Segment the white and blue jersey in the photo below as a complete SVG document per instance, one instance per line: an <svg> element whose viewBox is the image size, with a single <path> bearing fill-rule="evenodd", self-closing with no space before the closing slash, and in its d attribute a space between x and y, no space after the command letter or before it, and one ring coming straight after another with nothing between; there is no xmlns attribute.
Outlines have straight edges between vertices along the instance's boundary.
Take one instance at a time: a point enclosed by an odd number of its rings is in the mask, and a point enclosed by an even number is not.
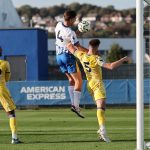
<svg viewBox="0 0 150 150"><path fill-rule="evenodd" d="M67 45L69 41L70 42L75 45L75 44L79 43L78 38L77 40L76 34L71 28L64 25L63 22L58 22L58 24L57 24L55 29L56 43L56 54L58 55L65 52L66 53L68 53L68 51L66 47L66 43Z"/></svg>
<svg viewBox="0 0 150 150"><path fill-rule="evenodd" d="M59 65L62 72L72 73L77 72L76 64L76 60L74 56L69 52L66 46L69 42L70 42L75 45L79 43L78 39L77 38L76 33L69 27L64 25L63 22L58 22L55 29L56 43L56 56L57 62Z"/></svg>

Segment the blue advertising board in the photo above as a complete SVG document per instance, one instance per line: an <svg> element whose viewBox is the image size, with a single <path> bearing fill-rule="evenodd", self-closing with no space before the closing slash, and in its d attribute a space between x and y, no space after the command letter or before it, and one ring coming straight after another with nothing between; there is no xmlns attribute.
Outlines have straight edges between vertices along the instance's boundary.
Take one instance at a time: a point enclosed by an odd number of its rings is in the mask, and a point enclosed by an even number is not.
<svg viewBox="0 0 150 150"><path fill-rule="evenodd" d="M68 90L68 81L20 81L16 82L10 82L8 83L8 87L14 100L16 105L70 105L70 100ZM107 104L135 104L136 102L136 81L134 80L104 80L105 88L106 86L107 100ZM81 100L80 104L84 105L89 104L94 104L94 102L89 94L87 89L86 86L87 81L83 81ZM150 97L150 80L148 80L150 79L144 80L144 101L145 103L149 103Z"/></svg>

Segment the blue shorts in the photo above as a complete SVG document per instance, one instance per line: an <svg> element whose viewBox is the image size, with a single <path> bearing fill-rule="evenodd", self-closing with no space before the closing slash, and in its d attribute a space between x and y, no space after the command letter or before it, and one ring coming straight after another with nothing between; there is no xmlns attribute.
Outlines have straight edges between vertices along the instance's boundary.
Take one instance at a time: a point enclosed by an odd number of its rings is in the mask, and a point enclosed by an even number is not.
<svg viewBox="0 0 150 150"><path fill-rule="evenodd" d="M75 56L71 54L67 53L63 53L56 56L56 58L57 62L60 67L61 71L64 73L76 73L78 69L77 67L79 67L77 65Z"/></svg>

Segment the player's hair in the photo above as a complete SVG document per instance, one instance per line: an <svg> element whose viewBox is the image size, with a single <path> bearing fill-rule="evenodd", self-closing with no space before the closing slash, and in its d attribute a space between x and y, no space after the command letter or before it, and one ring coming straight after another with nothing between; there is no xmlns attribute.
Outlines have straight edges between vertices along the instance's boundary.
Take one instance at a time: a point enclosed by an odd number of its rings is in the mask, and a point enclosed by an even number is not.
<svg viewBox="0 0 150 150"><path fill-rule="evenodd" d="M99 46L100 44L100 40L98 39L92 39L94 40L90 40L89 45L93 47L94 48Z"/></svg>
<svg viewBox="0 0 150 150"><path fill-rule="evenodd" d="M69 21L70 19L74 19L76 16L76 12L71 10L66 10L64 13L64 19L65 21Z"/></svg>

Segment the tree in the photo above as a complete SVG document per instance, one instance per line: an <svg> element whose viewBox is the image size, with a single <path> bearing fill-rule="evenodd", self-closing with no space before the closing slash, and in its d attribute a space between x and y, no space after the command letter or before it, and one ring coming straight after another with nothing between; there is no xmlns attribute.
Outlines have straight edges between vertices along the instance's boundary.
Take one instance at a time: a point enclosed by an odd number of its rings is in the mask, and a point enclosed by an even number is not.
<svg viewBox="0 0 150 150"><path fill-rule="evenodd" d="M136 24L135 23L131 25L131 29L130 34L131 37L135 37L136 35Z"/></svg>
<svg viewBox="0 0 150 150"><path fill-rule="evenodd" d="M123 56L124 58L124 54L125 55L122 47L121 47L117 44L113 44L111 47L111 48L108 53L107 60L109 62L113 62L118 60L122 58Z"/></svg>
<svg viewBox="0 0 150 150"><path fill-rule="evenodd" d="M66 9L66 6L62 4L60 8L60 6L56 6L50 7L48 8L49 16L54 17L58 15L59 15L63 14Z"/></svg>
<svg viewBox="0 0 150 150"><path fill-rule="evenodd" d="M68 6L69 9L76 11L76 10L80 10L80 6L81 7L79 3L75 2L73 3L72 3L69 5Z"/></svg>
<svg viewBox="0 0 150 150"><path fill-rule="evenodd" d="M40 16L43 18L48 16L49 14L48 9L46 8L41 8L40 11Z"/></svg>
<svg viewBox="0 0 150 150"><path fill-rule="evenodd" d="M19 15L23 16L21 15L27 15L31 20L32 14L32 7L28 5L24 5L22 6L18 9Z"/></svg>

